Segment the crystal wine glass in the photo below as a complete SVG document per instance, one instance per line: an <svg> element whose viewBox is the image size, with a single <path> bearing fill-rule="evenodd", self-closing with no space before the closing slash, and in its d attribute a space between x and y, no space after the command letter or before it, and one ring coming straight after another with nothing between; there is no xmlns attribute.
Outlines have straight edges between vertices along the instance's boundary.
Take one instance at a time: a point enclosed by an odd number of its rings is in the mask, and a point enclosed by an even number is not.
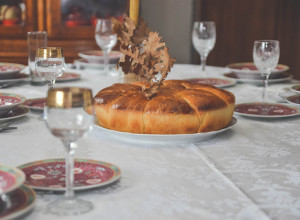
<svg viewBox="0 0 300 220"><path fill-rule="evenodd" d="M268 80L271 73L276 67L278 63L279 59L280 52L279 41L275 40L259 40L254 42L253 52L253 56L254 62L256 66L260 72L263 78L263 101L265 101L266 97L266 92L268 85Z"/></svg>
<svg viewBox="0 0 300 220"><path fill-rule="evenodd" d="M58 47L42 47L37 49L35 61L36 72L37 71L39 75L45 79L48 85L48 89L53 88L53 86L57 77L62 75L65 69L65 62L63 54L63 49Z"/></svg>
<svg viewBox="0 0 300 220"><path fill-rule="evenodd" d="M109 72L109 54L114 46L115 46L117 41L117 37L116 33L113 33L113 24L111 19L98 19L95 30L95 37L97 45L101 48L104 56L104 72L107 73Z"/></svg>
<svg viewBox="0 0 300 220"><path fill-rule="evenodd" d="M193 46L199 54L201 59L202 71L205 71L207 57L210 52L214 47L216 40L216 32L215 23L211 21L205 21L201 22L194 22L193 26L192 37Z"/></svg>
<svg viewBox="0 0 300 220"><path fill-rule="evenodd" d="M62 88L55 88L48 90L48 95L46 100L45 113L44 117L48 128L53 135L61 139L67 153L65 165L66 173L66 187L65 196L49 204L47 208L49 212L59 215L74 215L84 213L92 210L93 206L91 202L76 198L73 191L74 173L73 169L74 163L74 155L77 144L76 145L77 140L87 134L92 127L94 122L92 91L86 88L70 87L64 87Z"/></svg>

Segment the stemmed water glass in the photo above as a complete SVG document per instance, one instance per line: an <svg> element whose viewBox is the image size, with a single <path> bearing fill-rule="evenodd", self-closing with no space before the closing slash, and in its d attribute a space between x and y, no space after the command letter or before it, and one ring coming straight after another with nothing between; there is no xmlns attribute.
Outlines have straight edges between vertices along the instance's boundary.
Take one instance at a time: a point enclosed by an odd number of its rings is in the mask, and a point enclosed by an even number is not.
<svg viewBox="0 0 300 220"><path fill-rule="evenodd" d="M48 90L48 94L46 102L44 118L47 126L53 135L61 139L67 153L65 165L66 173L66 187L65 196L49 204L47 208L49 212L59 215L72 215L84 213L89 211L93 208L93 204L91 202L76 198L73 191L74 173L73 169L74 165L74 155L77 144L76 145L77 140L87 134L92 127L94 122L92 91L86 88L70 87L63 87L61 88L55 88Z"/></svg>
<svg viewBox="0 0 300 220"><path fill-rule="evenodd" d="M192 39L193 45L196 50L199 54L201 59L202 71L205 71L207 57L210 52L214 47L216 39L216 32L215 23L211 21L204 21L200 22L194 22L193 26L192 35Z"/></svg>
<svg viewBox="0 0 300 220"><path fill-rule="evenodd" d="M36 72L37 71L39 75L45 79L48 85L48 89L53 88L53 86L57 77L62 75L65 69L65 62L63 54L63 49L58 47L42 47L37 49L35 61Z"/></svg>
<svg viewBox="0 0 300 220"><path fill-rule="evenodd" d="M254 62L256 66L260 72L262 77L263 77L263 101L265 101L266 97L266 92L268 85L268 80L271 73L276 67L278 63L279 59L280 51L279 41L275 40L259 40L254 42L253 52L253 56Z"/></svg>
<svg viewBox="0 0 300 220"><path fill-rule="evenodd" d="M116 33L113 33L113 24L111 19L98 19L95 30L95 39L97 44L102 50L104 57L104 72L107 73L109 72L109 54L114 46L115 46L117 41L117 37Z"/></svg>

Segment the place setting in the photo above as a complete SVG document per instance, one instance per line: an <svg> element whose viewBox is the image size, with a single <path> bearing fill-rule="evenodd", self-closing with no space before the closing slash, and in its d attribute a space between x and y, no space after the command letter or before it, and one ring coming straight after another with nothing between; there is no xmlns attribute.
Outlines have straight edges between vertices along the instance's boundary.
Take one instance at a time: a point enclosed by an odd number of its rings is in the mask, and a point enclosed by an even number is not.
<svg viewBox="0 0 300 220"><path fill-rule="evenodd" d="M33 189L23 183L25 182L25 174L19 169L0 164L0 219L13 219L21 216L31 211L34 207L36 203L36 194Z"/></svg>
<svg viewBox="0 0 300 220"><path fill-rule="evenodd" d="M282 101L288 103L297 107L300 107L300 84L296 84L289 87L284 88L277 94L284 100Z"/></svg>
<svg viewBox="0 0 300 220"><path fill-rule="evenodd" d="M26 100L26 97L17 94L11 93L0 93L0 132L2 131L6 131L15 129L18 127L13 127L9 125L13 124L17 119L23 117L29 113L29 108L26 107L22 105Z"/></svg>
<svg viewBox="0 0 300 220"><path fill-rule="evenodd" d="M27 100L27 105L33 108L44 109L44 120L48 128L53 135L61 140L67 154L66 158L55 158L29 162L18 166L18 168L24 172L25 176L25 184L35 190L41 190L55 192L65 191L65 196L61 196L55 201L48 204L47 211L57 215L76 215L88 212L92 210L94 206L91 202L75 197L74 191L90 190L91 189L105 186L113 183L117 181L121 178L121 169L116 165L110 163L97 160L78 158L73 158L77 144L77 140L87 135L93 127L94 121L94 110L92 93L91 89L78 87L56 87L48 90L47 97L29 100ZM88 108L90 115L84 110Z"/></svg>
<svg viewBox="0 0 300 220"><path fill-rule="evenodd" d="M102 50L83 51L78 54L80 58L74 61L75 66L79 66L79 68L89 68L101 70L100 72L104 74L113 75L118 75L118 71L113 70L123 54L119 51L112 51L113 47L117 44L117 35L114 30L114 24L112 19L98 19L96 23L95 32L95 40L97 44Z"/></svg>
<svg viewBox="0 0 300 220"><path fill-rule="evenodd" d="M261 74L263 86L262 97L262 102L258 102L242 103L237 104L235 108L235 114L242 116L256 118L283 118L296 116L300 115L300 109L294 106L280 103L275 103L269 100L267 96L267 91L269 79L270 75L274 74L273 69L278 68L278 72L288 69L288 67L281 65L277 65L279 58L280 51L279 46L279 42L275 40L269 40L267 41L255 41L253 49L253 57L256 68L250 67L248 65L246 72L248 69L258 69L260 74ZM251 74L250 72L246 74Z"/></svg>
<svg viewBox="0 0 300 220"><path fill-rule="evenodd" d="M226 67L228 71L228 73L223 74L224 77L228 79L235 80L236 82L245 83L249 83L261 85L263 81L263 77L260 72L255 63L251 62L242 62L240 63L233 63L226 65ZM287 72L290 68L286 65L280 64L279 63L269 76L268 82L271 83L278 83L287 82L293 79L293 75Z"/></svg>
<svg viewBox="0 0 300 220"><path fill-rule="evenodd" d="M222 88L233 86L236 84L236 81L223 77L224 78L212 77L207 76L206 67L206 61L209 54L212 49L214 48L216 40L216 30L215 23L210 21L206 21L208 22L194 22L192 32L192 40L193 46L197 52L200 56L201 69L200 73L203 77L200 77L185 79L191 82L196 83L203 83L212 85L217 87Z"/></svg>
<svg viewBox="0 0 300 220"><path fill-rule="evenodd" d="M22 82L26 82L29 81L30 77L29 75L24 72L24 71L26 68L26 66L21 64L11 63L4 62L0 62L0 89L7 88L18 84Z"/></svg>

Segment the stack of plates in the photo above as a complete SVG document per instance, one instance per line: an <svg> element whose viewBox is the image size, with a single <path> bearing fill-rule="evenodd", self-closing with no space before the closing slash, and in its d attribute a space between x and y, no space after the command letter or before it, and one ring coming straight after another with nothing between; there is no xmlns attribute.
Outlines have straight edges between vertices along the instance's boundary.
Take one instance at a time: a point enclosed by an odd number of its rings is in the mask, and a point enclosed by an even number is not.
<svg viewBox="0 0 300 220"><path fill-rule="evenodd" d="M91 51L85 51L78 54L81 58L74 61L75 64L85 68L91 68L102 69L104 66L104 57L102 51L98 50L93 50ZM109 55L109 62L110 66L115 66L121 57L122 53L118 51L111 51Z"/></svg>
<svg viewBox="0 0 300 220"><path fill-rule="evenodd" d="M0 85L6 83L13 83L21 81L28 80L29 79L29 75L21 72L27 67L25 65L13 63L0 62Z"/></svg>
<svg viewBox="0 0 300 220"><path fill-rule="evenodd" d="M0 123L4 123L13 120L15 120L24 116L29 113L29 108L22 105L25 103L26 99L24 96L12 93L0 93Z"/></svg>
<svg viewBox="0 0 300 220"><path fill-rule="evenodd" d="M0 215L0 219L10 219L18 217L28 212L34 207L36 199L36 194L32 189L27 186L23 184L25 180L25 174L19 169L6 166L0 164L0 196L1 194L0 204L1 210Z"/></svg>
<svg viewBox="0 0 300 220"><path fill-rule="evenodd" d="M259 71L253 62L243 62L239 63L235 63L229 64L226 67L228 70L230 72L223 75L228 78L234 79L239 82L247 82L251 83L262 82L263 78L260 73ZM287 73L289 69L289 67L285 65L281 64L278 64L276 68L271 74L269 78L269 82L280 82L288 80L292 79L292 75Z"/></svg>

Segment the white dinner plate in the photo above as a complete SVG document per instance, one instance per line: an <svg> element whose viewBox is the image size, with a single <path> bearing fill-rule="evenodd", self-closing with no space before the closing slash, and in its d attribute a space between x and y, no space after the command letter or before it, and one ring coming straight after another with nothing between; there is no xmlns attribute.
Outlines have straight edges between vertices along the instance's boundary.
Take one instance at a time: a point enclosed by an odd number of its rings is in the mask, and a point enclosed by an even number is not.
<svg viewBox="0 0 300 220"><path fill-rule="evenodd" d="M199 133L187 134L172 134L168 135L152 134L138 134L126 132L121 132L104 128L98 125L95 126L102 131L107 133L111 135L127 141L136 142L151 143L170 144L187 143L203 141L212 138L218 134L227 130L231 128L237 123L237 119L233 117L231 122L229 126L225 128L215 131Z"/></svg>
<svg viewBox="0 0 300 220"><path fill-rule="evenodd" d="M235 85L236 83L236 81L235 80L231 80L223 78L192 78L190 79L185 79L187 80L194 83L203 83L213 85L216 87L221 88L229 87Z"/></svg>
<svg viewBox="0 0 300 220"><path fill-rule="evenodd" d="M104 58L103 54L101 50L93 50L89 51L84 51L77 54L82 58L86 60L90 63L98 63L103 64L104 62ZM108 59L109 59L109 63L113 64L118 62L122 55L123 54L119 51L110 51Z"/></svg>
<svg viewBox="0 0 300 220"><path fill-rule="evenodd" d="M263 82L263 80L261 79L254 79L240 78L239 79L235 73L225 73L224 76L228 78L236 80L238 82L245 83L262 84ZM275 78L269 78L268 82L271 83L278 83L290 80L293 78L293 75L286 73L281 73Z"/></svg>
<svg viewBox="0 0 300 220"><path fill-rule="evenodd" d="M104 64L98 63L91 63L84 59L78 59L74 61L75 65L79 65L81 67L95 69L104 69ZM112 63L114 64L110 64L108 65L112 68L116 66L116 63Z"/></svg>

